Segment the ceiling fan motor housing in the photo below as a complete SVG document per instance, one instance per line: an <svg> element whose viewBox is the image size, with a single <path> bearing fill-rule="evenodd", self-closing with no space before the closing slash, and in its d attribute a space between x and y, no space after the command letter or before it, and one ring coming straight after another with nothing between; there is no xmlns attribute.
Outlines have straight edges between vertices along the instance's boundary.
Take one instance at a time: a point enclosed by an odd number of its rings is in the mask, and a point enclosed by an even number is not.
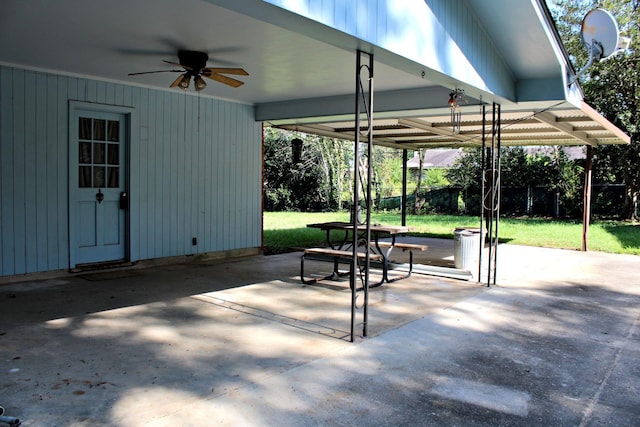
<svg viewBox="0 0 640 427"><path fill-rule="evenodd" d="M184 50L180 50L178 53L179 62L188 69L189 74L194 75L199 74L201 70L205 68L208 60L208 55L203 52Z"/></svg>

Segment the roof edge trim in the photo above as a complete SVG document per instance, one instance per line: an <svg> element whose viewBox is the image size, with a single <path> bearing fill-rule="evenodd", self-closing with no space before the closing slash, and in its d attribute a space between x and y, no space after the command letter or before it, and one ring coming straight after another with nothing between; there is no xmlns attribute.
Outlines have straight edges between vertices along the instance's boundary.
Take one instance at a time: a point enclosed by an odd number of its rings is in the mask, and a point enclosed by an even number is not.
<svg viewBox="0 0 640 427"><path fill-rule="evenodd" d="M593 120L599 124L604 128L613 134L625 143L630 145L631 141L630 136L625 133L608 120L592 107L583 101L579 109L583 112Z"/></svg>

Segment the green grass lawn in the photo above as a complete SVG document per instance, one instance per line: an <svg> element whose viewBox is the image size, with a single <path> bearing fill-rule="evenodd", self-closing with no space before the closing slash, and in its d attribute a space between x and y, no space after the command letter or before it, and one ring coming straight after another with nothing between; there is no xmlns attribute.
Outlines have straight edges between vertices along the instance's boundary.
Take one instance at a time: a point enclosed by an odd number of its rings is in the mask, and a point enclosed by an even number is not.
<svg viewBox="0 0 640 427"><path fill-rule="evenodd" d="M334 221L349 221L349 212L315 213L283 212L264 212L264 243L268 254L286 251L291 248L323 245L325 232L305 227L311 223ZM582 222L529 218L525 219L501 219L499 225L500 241L520 245L574 249L580 249L582 242ZM589 229L589 250L615 253L640 255L640 224L633 222L603 221L592 223ZM453 239L453 230L457 227L479 227L479 217L444 215L407 215L407 224L415 229L412 235ZM399 226L402 218L396 213L377 213L372 215L372 222Z"/></svg>

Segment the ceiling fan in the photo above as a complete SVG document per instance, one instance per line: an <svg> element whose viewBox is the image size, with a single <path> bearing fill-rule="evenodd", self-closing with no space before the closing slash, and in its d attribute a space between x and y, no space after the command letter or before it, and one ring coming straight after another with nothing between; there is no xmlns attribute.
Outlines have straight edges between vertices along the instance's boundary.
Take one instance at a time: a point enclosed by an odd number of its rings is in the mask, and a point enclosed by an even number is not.
<svg viewBox="0 0 640 427"><path fill-rule="evenodd" d="M196 91L201 91L206 87L206 83L202 77L206 77L235 88L245 84L242 81L223 75L224 74L249 76L249 75L243 68L221 68L205 67L209 58L207 53L187 50L180 50L178 53L179 63L163 60L163 62L183 68L181 69L164 70L130 73L128 75L136 75L167 72L176 72L183 73L169 87L179 87L185 90L189 87L192 77L194 81L194 87Z"/></svg>

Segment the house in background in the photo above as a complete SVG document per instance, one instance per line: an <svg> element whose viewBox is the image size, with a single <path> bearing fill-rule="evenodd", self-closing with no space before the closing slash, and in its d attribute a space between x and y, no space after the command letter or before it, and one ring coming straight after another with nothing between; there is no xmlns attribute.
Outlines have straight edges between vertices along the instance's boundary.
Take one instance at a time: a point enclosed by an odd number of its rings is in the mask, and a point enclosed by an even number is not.
<svg viewBox="0 0 640 427"><path fill-rule="evenodd" d="M628 143L628 137L585 104L578 84L568 84L574 72L566 56L545 3L540 0L432 0L296 1L274 0L160 0L62 1L6 0L0 22L0 276L10 277L198 254L229 256L260 253L262 245L262 126L267 125L338 137L354 138L356 55L369 55L375 67L374 143L403 149L478 144L478 105L500 106L503 121L516 120L523 126L512 126L503 143L536 139L536 130L543 130L548 144ZM452 90L464 90L468 103L461 107L466 137L451 134L447 101ZM244 69L249 75L200 70L203 61L206 67Z"/></svg>
<svg viewBox="0 0 640 427"><path fill-rule="evenodd" d="M581 160L586 158L585 148L582 146L569 146L565 147L562 147L562 150L569 160ZM541 155L552 156L556 153L553 151L558 149L558 147L542 146L530 146L528 147L523 147L526 151L528 155Z"/></svg>
<svg viewBox="0 0 640 427"><path fill-rule="evenodd" d="M464 150L461 148L452 149L442 148L435 148L433 149L425 150L423 157L423 169L432 168L438 168L447 169L452 167L459 158L465 154ZM420 161L419 152L415 151L413 157L407 161L407 169L419 170L420 166Z"/></svg>

